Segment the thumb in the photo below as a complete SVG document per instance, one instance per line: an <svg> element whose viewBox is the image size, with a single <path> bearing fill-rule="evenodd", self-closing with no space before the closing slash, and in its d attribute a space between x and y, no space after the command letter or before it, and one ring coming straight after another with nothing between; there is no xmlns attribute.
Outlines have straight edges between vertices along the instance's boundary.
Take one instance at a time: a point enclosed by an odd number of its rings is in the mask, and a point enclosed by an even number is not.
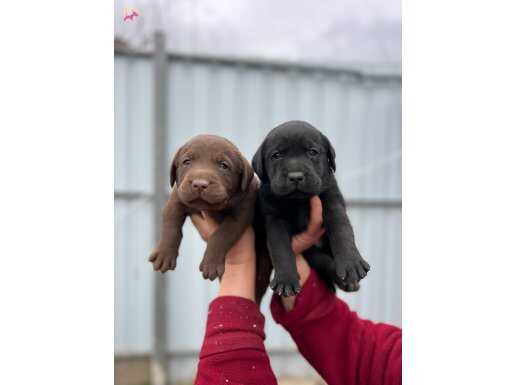
<svg viewBox="0 0 515 385"><path fill-rule="evenodd" d="M310 199L310 212L308 226L306 232L311 235L317 233L322 226L323 222L323 209L321 199L317 196L315 196Z"/></svg>
<svg viewBox="0 0 515 385"><path fill-rule="evenodd" d="M220 225L206 212L202 211L201 214L203 218L204 224L205 222L205 227L207 230L207 238L209 238L218 227Z"/></svg>
<svg viewBox="0 0 515 385"><path fill-rule="evenodd" d="M189 217L192 223L195 227L204 241L208 241L207 240L210 234L210 230L209 225L204 219L201 214L193 214Z"/></svg>

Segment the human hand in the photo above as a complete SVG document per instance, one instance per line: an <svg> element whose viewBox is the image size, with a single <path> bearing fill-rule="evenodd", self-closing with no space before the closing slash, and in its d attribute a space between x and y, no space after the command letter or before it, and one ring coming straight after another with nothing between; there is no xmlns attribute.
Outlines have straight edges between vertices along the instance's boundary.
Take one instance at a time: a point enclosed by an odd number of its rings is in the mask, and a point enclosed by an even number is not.
<svg viewBox="0 0 515 385"><path fill-rule="evenodd" d="M325 231L322 226L323 222L323 209L321 199L317 196L315 196L310 199L310 216L307 228L304 232L297 234L292 237L292 249L296 256L296 260L297 270L299 274L301 288L309 276L311 269L307 262L301 254L301 253L317 243ZM293 308L296 296L291 296L287 297L281 297L285 309L289 311Z"/></svg>
<svg viewBox="0 0 515 385"><path fill-rule="evenodd" d="M225 256L225 271L221 279L219 296L226 295L233 295L255 300L255 273L256 265L255 258L254 231L251 225L244 232L238 241L232 247ZM207 241L214 231L218 228L219 224L205 213L192 215L191 220L204 241Z"/></svg>
<svg viewBox="0 0 515 385"><path fill-rule="evenodd" d="M300 256L301 253L317 243L326 230L322 228L323 220L323 210L321 201L318 196L315 196L310 199L310 215L307 229L303 232L293 236L291 246L295 255Z"/></svg>
<svg viewBox="0 0 515 385"><path fill-rule="evenodd" d="M254 241L255 237L253 228L250 225L244 232L238 241L233 246L225 256L225 265L240 265L248 263L251 256L249 252L254 250ZM205 213L200 214L193 214L191 217L191 221L196 228L203 240L207 242L208 239L218 227L219 225L215 220Z"/></svg>
<svg viewBox="0 0 515 385"><path fill-rule="evenodd" d="M222 282L219 294L230 292L234 295L243 296L250 299L250 292L254 301L255 270L254 230L250 226L225 256L225 272L221 281ZM300 285L302 286L310 275L310 268L308 264L301 254L304 251L317 243L325 231L322 227L323 221L323 208L319 196L315 196L310 199L310 216L307 228L304 232L294 235L292 238L291 246L296 256L296 262L297 268L300 278ZM197 229L203 240L207 241L209 237L218 228L218 223L204 213L202 215L196 214L191 216L192 222ZM295 296L283 298L283 302L286 308L293 308ZM240 290L239 284L245 286L244 290ZM246 295L233 294L242 292ZM248 287L250 282L253 288Z"/></svg>

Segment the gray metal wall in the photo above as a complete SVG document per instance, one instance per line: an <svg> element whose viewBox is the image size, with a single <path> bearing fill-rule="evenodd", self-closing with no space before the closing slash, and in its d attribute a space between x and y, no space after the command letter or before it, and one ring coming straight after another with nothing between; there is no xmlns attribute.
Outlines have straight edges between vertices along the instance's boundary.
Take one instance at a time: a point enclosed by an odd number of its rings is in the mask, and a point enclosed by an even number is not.
<svg viewBox="0 0 515 385"><path fill-rule="evenodd" d="M401 80L399 76L376 77L340 71L224 61L220 62L172 57L169 62L169 151L170 157L181 144L194 135L202 133L215 133L226 137L238 145L249 160L268 130L284 121L294 119L306 120L318 127L330 138L336 149L337 177L349 205L349 214L355 230L358 246L373 268L359 292L354 294L339 293L361 317L401 325ZM153 159L152 125L153 101L151 59L143 57L117 56L115 62L115 223L116 239L115 262L115 350L117 354L145 354L150 351L152 320L152 281L154 273L146 259L153 246L152 207L151 203ZM169 289L169 340L173 378L192 377L195 371L196 355L202 341L208 303L216 294L217 284L202 280L198 267L205 246L188 222L185 230L176 272L167 273ZM269 300L265 299L261 308L267 317L266 342L276 374L309 371L303 360L294 353L294 347L288 335L272 320L267 307Z"/></svg>

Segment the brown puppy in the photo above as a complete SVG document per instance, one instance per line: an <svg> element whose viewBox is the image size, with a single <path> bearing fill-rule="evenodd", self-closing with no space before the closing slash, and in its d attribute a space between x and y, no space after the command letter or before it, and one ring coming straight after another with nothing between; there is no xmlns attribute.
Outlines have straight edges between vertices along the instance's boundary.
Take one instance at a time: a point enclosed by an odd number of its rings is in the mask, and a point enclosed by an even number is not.
<svg viewBox="0 0 515 385"><path fill-rule="evenodd" d="M210 236L200 268L204 277L213 280L217 277L221 277L224 271L225 256L227 252L252 222L254 213L254 207L258 186L258 181L250 164L229 140L215 135L200 135L191 139L178 150L172 162L170 174L170 183L172 187L177 183L163 211L162 221L161 238L155 250L148 259L153 262L154 270L164 272L175 269L180 244L182 237L182 227L187 216L202 211L213 217L221 226Z"/></svg>

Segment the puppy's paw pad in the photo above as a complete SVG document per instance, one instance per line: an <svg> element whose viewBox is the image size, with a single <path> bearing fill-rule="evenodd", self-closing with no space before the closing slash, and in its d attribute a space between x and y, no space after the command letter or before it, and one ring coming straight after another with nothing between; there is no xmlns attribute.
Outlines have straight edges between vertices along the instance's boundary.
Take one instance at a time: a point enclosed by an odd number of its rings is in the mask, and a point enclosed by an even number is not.
<svg viewBox="0 0 515 385"><path fill-rule="evenodd" d="M365 260L361 259L360 262L361 265L366 272L370 271L370 265Z"/></svg>
<svg viewBox="0 0 515 385"><path fill-rule="evenodd" d="M362 259L356 259L358 260L346 261L340 264L336 267L336 271L337 275L336 283L342 290L346 291L351 292L359 290L359 281L365 277L370 269L370 267L368 263Z"/></svg>
<svg viewBox="0 0 515 385"><path fill-rule="evenodd" d="M219 277L221 278L224 273L225 269L225 265L222 261L222 263L217 263L207 262L203 261L200 266L200 269L204 278L204 279L208 279L212 281Z"/></svg>
<svg viewBox="0 0 515 385"><path fill-rule="evenodd" d="M342 288L345 292L354 292L359 290L360 286L359 282L353 282L355 283L344 284Z"/></svg>
<svg viewBox="0 0 515 385"><path fill-rule="evenodd" d="M270 286L275 293L281 296L286 297L292 296L298 294L301 290L299 279L295 277L280 277L276 276L271 280Z"/></svg>
<svg viewBox="0 0 515 385"><path fill-rule="evenodd" d="M337 276L334 278L334 282L337 286L339 288L342 290L347 291L345 290L347 285L345 284L344 280Z"/></svg>
<svg viewBox="0 0 515 385"><path fill-rule="evenodd" d="M163 273L169 270L174 270L176 267L176 261L177 257L174 253L169 251L157 250L150 255L149 260L153 265L154 271L159 271Z"/></svg>

